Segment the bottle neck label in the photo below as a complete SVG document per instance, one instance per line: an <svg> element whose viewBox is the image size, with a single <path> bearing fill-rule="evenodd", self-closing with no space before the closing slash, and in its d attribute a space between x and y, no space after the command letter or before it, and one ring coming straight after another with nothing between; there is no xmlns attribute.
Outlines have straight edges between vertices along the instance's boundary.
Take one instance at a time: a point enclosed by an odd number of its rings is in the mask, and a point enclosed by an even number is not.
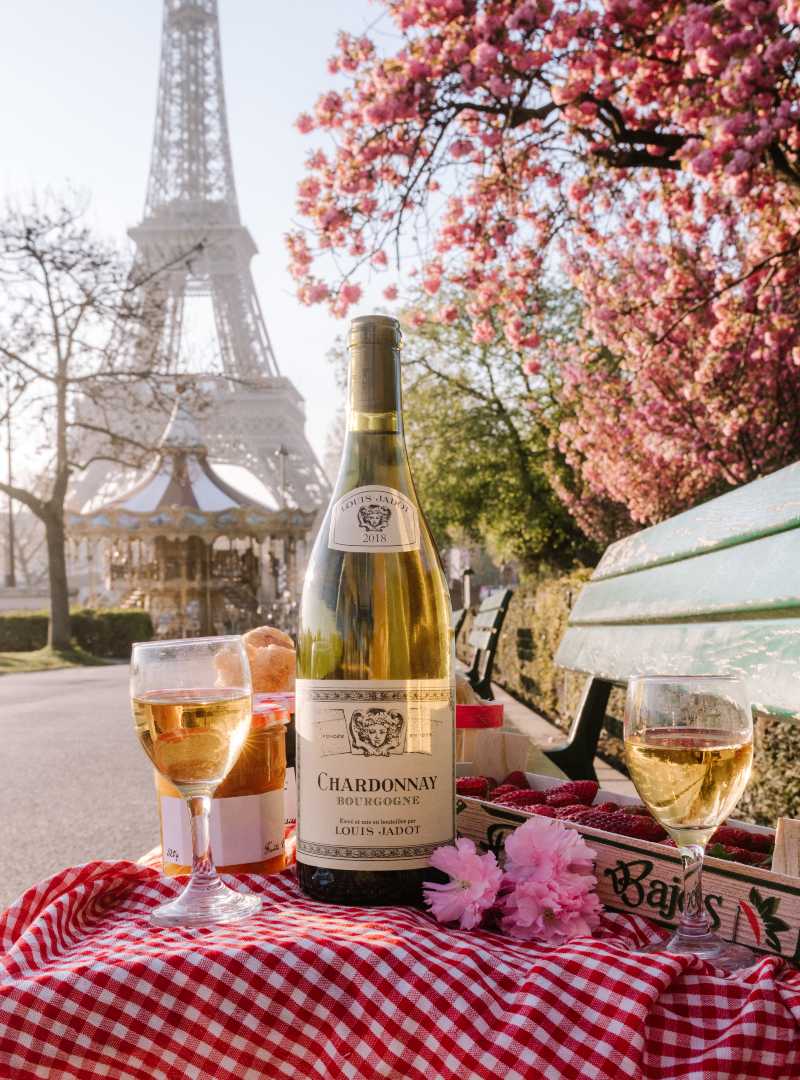
<svg viewBox="0 0 800 1080"><path fill-rule="evenodd" d="M399 491L386 486L370 485L353 489L336 501L332 509L328 545L332 549L351 552L359 551L393 553L416 550L420 547L419 513L413 502Z"/></svg>

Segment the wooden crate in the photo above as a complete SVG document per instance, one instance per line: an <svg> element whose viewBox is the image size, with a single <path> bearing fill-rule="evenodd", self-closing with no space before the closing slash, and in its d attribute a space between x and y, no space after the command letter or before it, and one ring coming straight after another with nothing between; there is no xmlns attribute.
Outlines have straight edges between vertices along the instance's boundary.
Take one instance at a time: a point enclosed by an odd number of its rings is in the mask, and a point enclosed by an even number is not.
<svg viewBox="0 0 800 1080"><path fill-rule="evenodd" d="M763 952L780 955L795 963L800 962L800 879L708 856L704 863L703 886L705 904L713 929L728 940L745 944ZM564 821L565 827L577 829L595 851L599 898L609 908L644 915L667 927L677 925L682 898L681 860L675 849ZM457 796L457 828L459 833L498 853L506 835L533 815L480 800ZM553 778L527 774L531 788L541 791L558 784ZM638 800L600 790L596 802L634 803ZM761 833L771 831L745 823L730 821L739 827Z"/></svg>

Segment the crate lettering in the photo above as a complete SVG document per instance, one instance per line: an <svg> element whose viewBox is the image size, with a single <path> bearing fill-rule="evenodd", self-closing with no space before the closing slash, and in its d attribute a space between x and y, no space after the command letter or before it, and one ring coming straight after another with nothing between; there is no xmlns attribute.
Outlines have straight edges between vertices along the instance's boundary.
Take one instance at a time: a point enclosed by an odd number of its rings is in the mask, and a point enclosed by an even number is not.
<svg viewBox="0 0 800 1080"><path fill-rule="evenodd" d="M683 909L683 892L681 888L681 879L674 875L670 883L651 875L655 864L647 859L625 861L619 858L615 866L607 867L602 871L603 875L610 878L614 894L620 898L625 905L633 909L643 907L651 910L641 914L657 913L661 920L670 921ZM705 909L711 921L712 929L718 929L721 921L717 909L723 905L723 898L717 894L704 893Z"/></svg>

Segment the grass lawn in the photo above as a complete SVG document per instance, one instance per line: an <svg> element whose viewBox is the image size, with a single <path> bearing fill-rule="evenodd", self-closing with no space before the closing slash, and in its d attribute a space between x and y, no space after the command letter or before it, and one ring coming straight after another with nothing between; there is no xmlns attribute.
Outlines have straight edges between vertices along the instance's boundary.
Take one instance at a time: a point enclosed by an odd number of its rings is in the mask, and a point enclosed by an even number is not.
<svg viewBox="0 0 800 1080"><path fill-rule="evenodd" d="M24 652L0 652L0 675L19 672L32 672L69 667L105 665L108 661L95 657L78 646L74 646L68 650L52 650L46 647L40 650Z"/></svg>

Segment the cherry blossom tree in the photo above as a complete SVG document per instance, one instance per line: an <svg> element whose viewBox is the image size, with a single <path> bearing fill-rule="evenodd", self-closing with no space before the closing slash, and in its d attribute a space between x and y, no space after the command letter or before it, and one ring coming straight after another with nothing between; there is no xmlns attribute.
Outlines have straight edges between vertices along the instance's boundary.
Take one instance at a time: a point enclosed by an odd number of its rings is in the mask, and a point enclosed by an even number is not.
<svg viewBox="0 0 800 1080"><path fill-rule="evenodd" d="M562 490L567 503L590 534L599 535L591 520L591 494L626 505L635 523L654 522L715 494L769 472L800 457L800 261L796 256L798 233L787 228L785 206L764 206L758 219L737 217L735 204L717 199L716 212L697 224L695 200L687 193L684 202L674 199L652 205L651 236L641 214L619 225L617 233L570 262L571 276L588 302L582 335L564 354L557 443L583 486L578 496Z"/></svg>
<svg viewBox="0 0 800 1080"><path fill-rule="evenodd" d="M542 276L560 269L583 293L586 317L582 333L565 357L564 419L554 438L579 480L564 495L591 530L591 505L603 498L623 505L636 522L647 522L789 461L798 453L797 405L800 386L800 5L797 0L722 0L716 4L635 0L381 0L401 35L396 49L381 55L371 37L341 34L330 68L343 85L322 95L298 127L333 137L312 150L297 205L306 224L287 238L301 300L326 303L340 316L359 300L365 276L410 261L425 292L435 299L445 281L468 293L472 341L487 345L498 331L528 358L529 371L542 364ZM445 324L456 316L444 302L438 316ZM397 296L397 282L388 281L386 297Z"/></svg>

